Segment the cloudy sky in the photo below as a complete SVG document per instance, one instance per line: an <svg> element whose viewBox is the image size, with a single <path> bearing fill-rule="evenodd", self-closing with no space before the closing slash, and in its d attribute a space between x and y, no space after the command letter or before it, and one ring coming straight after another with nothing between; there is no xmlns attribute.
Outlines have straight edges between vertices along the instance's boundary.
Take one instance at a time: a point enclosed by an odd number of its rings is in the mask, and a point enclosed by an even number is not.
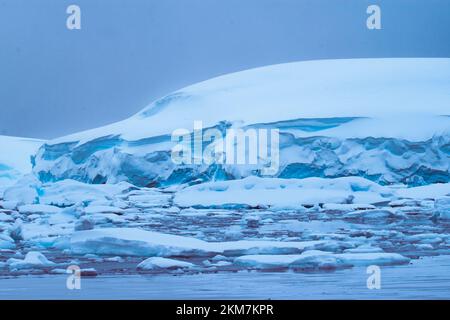
<svg viewBox="0 0 450 320"><path fill-rule="evenodd" d="M157 98L187 85L223 74L265 65L311 59L376 57L450 57L450 1L444 0L186 0L0 0L0 134L45 138L55 137L121 120L135 113ZM367 30L366 25L366 7L371 4L380 5L382 14L382 30ZM66 25L66 9L71 3L81 7L81 30L67 30Z"/></svg>

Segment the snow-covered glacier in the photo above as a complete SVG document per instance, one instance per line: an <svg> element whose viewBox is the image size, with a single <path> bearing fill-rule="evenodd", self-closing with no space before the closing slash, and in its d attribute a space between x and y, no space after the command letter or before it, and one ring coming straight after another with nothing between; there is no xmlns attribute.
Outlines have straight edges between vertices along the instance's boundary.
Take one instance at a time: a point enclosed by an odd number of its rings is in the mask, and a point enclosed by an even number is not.
<svg viewBox="0 0 450 320"><path fill-rule="evenodd" d="M138 186L164 186L183 183L196 183L204 181L238 179L252 175L261 175L261 168L257 166L249 167L221 164L205 165L174 165L171 159L171 132L180 128L192 130L194 121L202 121L204 128L216 128L226 133L226 128L277 128L280 133L280 167L275 177L290 178L360 176L384 185L400 183L412 186L450 182L450 59L353 59L298 62L264 67L222 76L181 89L160 99L130 118L107 126L59 138L45 143L33 159L33 172L44 182L63 180L68 178L90 183L112 183L126 181Z"/></svg>

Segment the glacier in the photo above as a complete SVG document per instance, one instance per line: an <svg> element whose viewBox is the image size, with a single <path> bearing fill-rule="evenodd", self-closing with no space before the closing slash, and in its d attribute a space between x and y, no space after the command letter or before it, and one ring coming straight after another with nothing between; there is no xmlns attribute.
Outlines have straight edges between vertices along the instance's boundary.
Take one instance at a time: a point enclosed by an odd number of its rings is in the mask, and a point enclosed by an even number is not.
<svg viewBox="0 0 450 320"><path fill-rule="evenodd" d="M229 128L277 128L280 133L280 169L275 176L281 178L301 178L314 177L333 178L351 176L360 176L383 185L400 183L411 186L450 182L450 123L449 110L450 59L351 59L298 62L259 68L223 76L187 87L161 98L128 119L103 127L47 141L33 158L33 171L43 183L69 179L98 184L125 181L140 187L166 187L171 185L192 184L208 181L240 179L252 175L261 176L261 166L239 166L223 164L175 165L171 160L171 133L178 128L192 129L194 121L202 120L205 128L215 128L223 132Z"/></svg>

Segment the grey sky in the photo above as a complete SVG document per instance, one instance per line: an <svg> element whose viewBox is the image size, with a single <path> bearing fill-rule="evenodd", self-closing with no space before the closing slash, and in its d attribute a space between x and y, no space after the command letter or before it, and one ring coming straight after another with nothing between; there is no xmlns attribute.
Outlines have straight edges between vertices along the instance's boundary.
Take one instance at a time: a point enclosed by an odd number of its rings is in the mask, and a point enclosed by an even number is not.
<svg viewBox="0 0 450 320"><path fill-rule="evenodd" d="M99 126L126 118L143 108L154 99L184 86L222 74L265 65L302 60L330 58L381 57L450 57L450 0L308 0L35 0L0 0L0 134L49 138ZM382 30L369 31L366 27L366 9L369 4L379 4L382 10ZM71 4L80 5L82 12L82 30L66 30L66 7Z"/></svg>

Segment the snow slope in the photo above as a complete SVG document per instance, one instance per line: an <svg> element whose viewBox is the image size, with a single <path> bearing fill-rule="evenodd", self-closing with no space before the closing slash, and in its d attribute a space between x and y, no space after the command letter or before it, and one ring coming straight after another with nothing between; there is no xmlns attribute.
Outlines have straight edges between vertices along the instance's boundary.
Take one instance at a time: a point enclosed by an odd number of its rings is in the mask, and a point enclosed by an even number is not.
<svg viewBox="0 0 450 320"><path fill-rule="evenodd" d="M35 139L24 138L5 136L0 136L0 195L4 188L11 185L26 173L30 173L32 169L31 157L35 154L44 141Z"/></svg>
<svg viewBox="0 0 450 320"><path fill-rule="evenodd" d="M276 176L286 178L361 176L383 184L400 183L419 185L450 181L450 93L450 59L363 59L310 61L269 66L226 75L190 86L163 97L129 119L106 126L70 135L47 142L38 152L34 171L43 182L69 178L91 183L127 181L139 186L177 184L186 182L241 178L258 173L261 167L248 167L195 165L175 166L170 159L170 150L176 144L170 141L172 130L183 128L192 130L194 121L202 121L204 128L215 127L223 131L227 128L278 128L280 132L280 154L281 168Z"/></svg>

